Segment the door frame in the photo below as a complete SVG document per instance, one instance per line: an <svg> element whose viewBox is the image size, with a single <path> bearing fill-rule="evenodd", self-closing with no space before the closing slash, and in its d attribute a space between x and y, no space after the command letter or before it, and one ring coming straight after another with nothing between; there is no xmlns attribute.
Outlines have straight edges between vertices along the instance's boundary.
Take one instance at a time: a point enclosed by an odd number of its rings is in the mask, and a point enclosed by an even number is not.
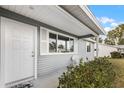
<svg viewBox="0 0 124 93"><path fill-rule="evenodd" d="M0 87L6 87L5 82L5 32L3 26L2 19L4 18L19 22L21 21L14 20L9 18L3 17L0 16ZM35 54L34 59L34 69L33 67L34 75L34 79L37 79L37 54L38 56L37 47L38 42L37 38L38 40L37 36L38 32L38 27L37 26L33 26L36 27L36 31L34 31L34 46L33 44L34 48L34 56ZM32 26L34 25L26 24L28 25ZM20 22L22 23L24 22ZM24 23L25 24L27 23Z"/></svg>

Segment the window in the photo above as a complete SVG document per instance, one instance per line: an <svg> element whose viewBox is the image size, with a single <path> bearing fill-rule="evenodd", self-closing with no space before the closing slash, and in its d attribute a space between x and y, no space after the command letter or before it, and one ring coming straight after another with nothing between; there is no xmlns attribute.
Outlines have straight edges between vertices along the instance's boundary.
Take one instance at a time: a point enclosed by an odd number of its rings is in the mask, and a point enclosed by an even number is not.
<svg viewBox="0 0 124 93"><path fill-rule="evenodd" d="M40 54L43 55L55 53L73 53L74 51L74 39L73 38L59 33L50 31L49 29L41 28L40 35Z"/></svg>
<svg viewBox="0 0 124 93"><path fill-rule="evenodd" d="M66 52L69 52L69 38L61 35L58 35L58 42L57 40L58 46L58 52L62 53L61 52L63 53Z"/></svg>
<svg viewBox="0 0 124 93"><path fill-rule="evenodd" d="M91 52L91 43L89 42L86 43L87 48L87 52Z"/></svg>
<svg viewBox="0 0 124 93"><path fill-rule="evenodd" d="M57 34L50 32L49 33L49 53L65 53L74 52L74 39L67 36L61 35L62 34Z"/></svg>
<svg viewBox="0 0 124 93"><path fill-rule="evenodd" d="M57 52L57 35L55 34L49 33L49 51L50 53Z"/></svg>
<svg viewBox="0 0 124 93"><path fill-rule="evenodd" d="M70 52L74 52L74 39L70 38Z"/></svg>

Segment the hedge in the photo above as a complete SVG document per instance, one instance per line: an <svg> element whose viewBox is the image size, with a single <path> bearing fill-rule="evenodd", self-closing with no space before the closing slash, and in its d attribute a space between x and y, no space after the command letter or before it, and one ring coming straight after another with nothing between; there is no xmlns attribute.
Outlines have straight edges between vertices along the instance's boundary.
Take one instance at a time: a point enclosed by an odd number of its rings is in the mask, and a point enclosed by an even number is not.
<svg viewBox="0 0 124 93"><path fill-rule="evenodd" d="M59 78L59 83L58 88L103 88L108 87L106 88L112 87L112 84L115 77L115 72L114 72L112 64L110 63L106 57L104 58L96 58L95 60L88 62L82 62L81 60L80 64L75 66L73 65L67 67L67 71L62 74Z"/></svg>
<svg viewBox="0 0 124 93"><path fill-rule="evenodd" d="M124 58L124 54L116 51L114 51L110 53L112 58Z"/></svg>

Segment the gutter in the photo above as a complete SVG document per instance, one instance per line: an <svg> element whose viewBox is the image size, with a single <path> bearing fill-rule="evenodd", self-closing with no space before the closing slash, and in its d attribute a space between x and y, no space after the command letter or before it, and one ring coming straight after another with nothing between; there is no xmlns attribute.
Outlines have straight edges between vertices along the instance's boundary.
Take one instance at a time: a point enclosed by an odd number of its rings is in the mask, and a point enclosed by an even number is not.
<svg viewBox="0 0 124 93"><path fill-rule="evenodd" d="M98 20L97 20L95 16L88 7L89 6L83 5L78 6L83 10L92 21L94 24L95 22L95 24L100 30L101 32L102 30L102 34L106 35L106 32L105 31Z"/></svg>

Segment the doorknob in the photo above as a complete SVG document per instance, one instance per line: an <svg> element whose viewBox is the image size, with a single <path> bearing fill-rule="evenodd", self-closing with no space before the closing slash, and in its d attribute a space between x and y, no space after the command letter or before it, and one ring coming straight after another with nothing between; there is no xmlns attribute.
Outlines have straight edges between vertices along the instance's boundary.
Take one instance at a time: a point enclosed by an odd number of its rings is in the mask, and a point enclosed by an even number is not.
<svg viewBox="0 0 124 93"><path fill-rule="evenodd" d="M34 55L31 56L34 57Z"/></svg>
<svg viewBox="0 0 124 93"><path fill-rule="evenodd" d="M32 52L32 57L35 57L33 50Z"/></svg>

